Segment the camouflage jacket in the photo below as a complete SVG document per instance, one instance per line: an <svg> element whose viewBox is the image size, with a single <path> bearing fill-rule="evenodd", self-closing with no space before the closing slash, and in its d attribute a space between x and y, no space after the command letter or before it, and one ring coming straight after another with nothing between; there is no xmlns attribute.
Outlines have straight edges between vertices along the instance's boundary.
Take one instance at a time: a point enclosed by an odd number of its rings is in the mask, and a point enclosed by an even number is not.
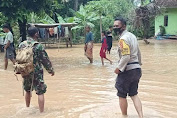
<svg viewBox="0 0 177 118"><path fill-rule="evenodd" d="M39 43L38 43L34 45L33 48L33 54L34 52L33 57L34 72L34 76L38 78L39 79L43 79L43 71L42 64L44 67L48 72L49 73L53 73L54 71L53 67L52 66L51 61L50 61L48 56L43 46ZM27 38L27 43L30 44L36 43L36 41L35 41L31 38ZM25 43L23 41L21 44L20 42L19 49L26 47Z"/></svg>

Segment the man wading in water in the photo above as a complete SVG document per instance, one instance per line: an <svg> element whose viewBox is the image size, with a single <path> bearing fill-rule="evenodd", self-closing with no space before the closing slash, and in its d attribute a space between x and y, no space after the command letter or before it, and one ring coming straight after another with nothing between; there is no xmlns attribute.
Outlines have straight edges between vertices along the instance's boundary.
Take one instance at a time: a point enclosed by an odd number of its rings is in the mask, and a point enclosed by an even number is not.
<svg viewBox="0 0 177 118"><path fill-rule="evenodd" d="M84 48L86 57L89 59L90 63L93 63L93 39L94 41L93 37L93 33L89 30L91 30L90 26L86 26L85 31L86 29L87 35L86 33L85 47Z"/></svg>
<svg viewBox="0 0 177 118"><path fill-rule="evenodd" d="M115 69L115 73L118 74L115 86L118 91L117 95L119 96L119 102L121 110L123 115L127 115L127 111L128 105L126 97L127 97L127 93L130 96L133 101L135 107L138 113L139 117L139 118L143 118L142 105L140 100L137 94L139 81L141 77L141 66L140 68L141 62L141 56L138 44L137 39L135 35L131 33L126 30L126 21L122 18L116 18L114 24L114 30L116 34L120 35L119 46L119 53L120 59L118 65L119 66Z"/></svg>
<svg viewBox="0 0 177 118"><path fill-rule="evenodd" d="M47 86L46 85L44 82L43 77L43 71L42 64L44 67L48 72L52 76L54 76L54 69L53 71L52 65L46 52L41 44L37 43L33 46L33 61L34 71L29 74L30 75L24 76L23 75L24 80L23 85L24 89L26 92L25 101L26 99L26 106L28 107L30 106L31 94L31 89L35 89L36 93L38 96L38 101L40 112L43 112L44 110L44 94L46 91ZM27 43L28 45L33 44L35 43L38 37L38 29L34 27L30 27L28 30L28 34L30 38L27 39ZM26 47L26 43L24 42L22 42L19 46L20 49L22 49Z"/></svg>

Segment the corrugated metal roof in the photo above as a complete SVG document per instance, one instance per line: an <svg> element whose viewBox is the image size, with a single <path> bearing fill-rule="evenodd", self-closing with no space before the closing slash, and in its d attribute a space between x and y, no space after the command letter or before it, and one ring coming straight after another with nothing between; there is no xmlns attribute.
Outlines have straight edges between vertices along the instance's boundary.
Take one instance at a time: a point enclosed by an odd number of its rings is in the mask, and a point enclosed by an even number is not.
<svg viewBox="0 0 177 118"><path fill-rule="evenodd" d="M41 24L43 23L36 24L32 24L31 22L31 25L41 28L51 28L56 27L60 25L64 27L67 27L71 26L72 27L77 25L77 23L62 23L48 24Z"/></svg>

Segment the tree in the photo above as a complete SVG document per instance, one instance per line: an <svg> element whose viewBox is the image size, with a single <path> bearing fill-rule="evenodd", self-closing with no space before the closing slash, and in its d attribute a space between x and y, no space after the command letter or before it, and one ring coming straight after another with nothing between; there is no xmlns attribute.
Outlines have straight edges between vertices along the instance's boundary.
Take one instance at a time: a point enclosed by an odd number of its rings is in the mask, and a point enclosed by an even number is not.
<svg viewBox="0 0 177 118"><path fill-rule="evenodd" d="M95 13L91 12L87 12L83 5L81 5L79 11L75 12L74 22L79 24L71 29L76 29L84 31L82 30L84 30L86 25L90 25L88 26L92 27L96 26L93 24L93 20L94 21L99 19Z"/></svg>
<svg viewBox="0 0 177 118"><path fill-rule="evenodd" d="M133 7L133 3L131 1L125 0L102 0L98 1L92 1L88 2L87 7L86 5L86 9L88 9L88 12L92 12L96 13L99 17L100 23L99 21L100 27L100 36L101 34L103 28L102 23L103 25L103 20L106 19L110 19L114 20L114 18L118 16L122 16L127 18L128 16L128 14ZM102 36L99 37L101 37L102 40Z"/></svg>
<svg viewBox="0 0 177 118"><path fill-rule="evenodd" d="M0 11L0 25L4 24L7 19Z"/></svg>
<svg viewBox="0 0 177 118"><path fill-rule="evenodd" d="M54 2L56 2L56 0L55 0L52 2L49 0L0 0L0 11L7 17L7 21L10 22L18 22L20 31L20 35L22 36L22 40L26 40L26 25L28 20L27 17L31 12L34 12L39 14L43 14L44 12L48 12L49 14L50 10L48 9L51 9Z"/></svg>

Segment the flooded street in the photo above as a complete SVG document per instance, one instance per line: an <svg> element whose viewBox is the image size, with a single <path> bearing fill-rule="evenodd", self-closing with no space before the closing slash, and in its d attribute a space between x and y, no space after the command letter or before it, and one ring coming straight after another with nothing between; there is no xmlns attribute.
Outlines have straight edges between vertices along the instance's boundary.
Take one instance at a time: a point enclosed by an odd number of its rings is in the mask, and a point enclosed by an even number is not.
<svg viewBox="0 0 177 118"><path fill-rule="evenodd" d="M83 45L77 45L72 48L68 48L54 49L48 49L47 51L52 62L56 73L54 77L52 77L45 71L44 79L48 87L45 96L45 112L40 115L38 108L37 96L34 91L30 108L26 108L23 94L22 93L22 79L18 75L19 81L17 81L12 68L12 62L9 63L9 67L7 71L3 71L3 53L0 53L0 118L122 118L118 102L118 98L116 95L116 90L114 87L116 75L113 73L118 61L117 47L117 43L115 42L112 50L111 55L106 55L114 62L111 66L108 61L103 67L99 56L100 44L95 44L94 49L94 64L88 64L88 59L84 56ZM173 40L160 40L162 41L152 40L150 45L146 45L141 41L139 42L142 55L142 64L143 75L140 82L139 91L139 95L142 101L144 114L145 118L177 118L177 45L177 41ZM129 97L129 118L138 118L133 104Z"/></svg>

